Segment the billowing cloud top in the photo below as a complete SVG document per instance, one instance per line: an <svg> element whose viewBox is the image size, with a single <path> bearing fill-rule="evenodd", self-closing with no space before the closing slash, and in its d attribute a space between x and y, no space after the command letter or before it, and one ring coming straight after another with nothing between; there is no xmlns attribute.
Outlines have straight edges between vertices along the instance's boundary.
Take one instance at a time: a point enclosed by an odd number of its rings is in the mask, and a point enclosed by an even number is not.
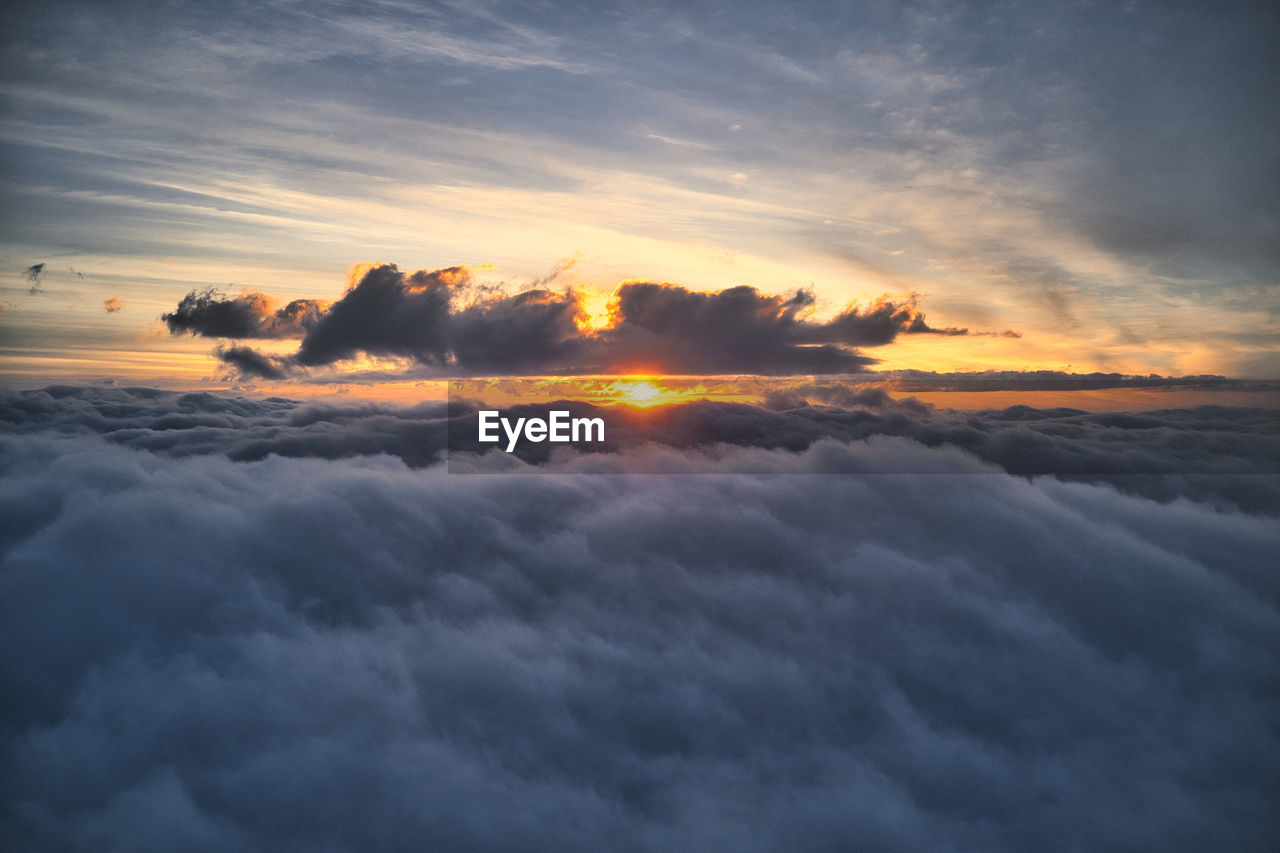
<svg viewBox="0 0 1280 853"><path fill-rule="evenodd" d="M241 374L279 379L291 368L325 365L364 354L405 358L446 372L511 374L529 371L591 372L742 373L776 374L835 373L856 370L875 361L854 348L887 344L901 333L967 334L965 329L934 329L911 299L897 301L884 297L865 309L852 305L827 323L806 317L816 299L803 289L789 296L767 295L748 285L707 293L670 283L624 282L615 291L607 328L586 329L582 294L570 288L558 291L537 287L514 294L488 292L473 285L468 269L460 266L405 274L391 263L368 266L336 303L298 299L279 309L261 292L225 297L208 290L189 293L174 311L162 317L171 332L230 338L300 338L298 352L286 358L272 358L245 347L219 348L217 356Z"/></svg>
<svg viewBox="0 0 1280 853"><path fill-rule="evenodd" d="M1280 837L1275 648L1280 644L1276 474L1161 479L1170 493L1148 497L1104 484L1012 475L928 434L821 439L805 446L723 446L715 453L651 444L467 478L405 453L427 446L445 410L58 387L0 396L0 696L0 782L6 801L0 845L9 850L626 850L845 850L852 843L881 851L1274 850ZM1100 436L1167 463L1190 442L1246 464L1276 436L1274 414L1232 410L1154 413L1141 420L1016 410L955 425L953 432L1036 454L1050 444L1087 453ZM826 422L865 423L940 419L870 397L826 416ZM1218 499L1226 480L1272 493L1269 507L1245 513ZM681 466L684 476L576 476L642 470L659 455ZM851 476L888 469L957 473ZM756 420L776 432L794 412ZM1169 429L1181 439L1126 441ZM511 462L502 452L476 462Z"/></svg>
<svg viewBox="0 0 1280 853"><path fill-rule="evenodd" d="M800 382L767 395L760 405L702 400L641 411L569 401L554 406L606 419L609 427L604 444L576 446L587 455L600 458L655 445L681 453L727 446L797 452L827 442L906 442L929 448L946 448L922 467L919 457L892 453L868 467L835 469L845 473L967 473L997 470L1020 476L1052 475L1104 482L1125 491L1166 500L1178 494L1250 511L1280 513L1280 416L1275 409L1212 406L1136 413L1092 413L1070 408L1039 409L1021 406L972 413L938 409L912 398L896 399L881 388L838 382L816 384ZM150 390L53 386L37 391L0 392L0 436L49 432L99 435L112 443L165 456L219 454L240 462L272 456L332 459L364 455L390 455L416 468L437 464L446 450L469 454L493 448L476 443L476 401L459 399L415 405L299 403L276 397L260 400ZM523 463L545 465L553 455L552 444L523 444L514 455ZM546 413L541 403L511 406L511 417ZM471 460L460 471L499 462ZM685 463L659 465L659 470L684 470Z"/></svg>

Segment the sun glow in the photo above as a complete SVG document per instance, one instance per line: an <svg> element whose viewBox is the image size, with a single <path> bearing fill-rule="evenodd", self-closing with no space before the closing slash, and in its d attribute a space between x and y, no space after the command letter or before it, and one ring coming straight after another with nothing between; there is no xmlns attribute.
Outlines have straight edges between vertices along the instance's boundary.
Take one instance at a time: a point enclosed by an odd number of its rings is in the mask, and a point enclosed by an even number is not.
<svg viewBox="0 0 1280 853"><path fill-rule="evenodd" d="M692 381L688 378L673 379L641 374L622 376L601 385L596 392L598 399L605 404L617 404L639 408L647 408L705 400L743 401L743 396L735 383L709 383L702 381ZM757 401L755 396L749 395L752 402Z"/></svg>
<svg viewBox="0 0 1280 853"><path fill-rule="evenodd" d="M601 330L610 327L613 321L609 308L612 294L597 290L591 290L582 293L580 297L580 306L583 312L574 320L580 332L588 332Z"/></svg>
<svg viewBox="0 0 1280 853"><path fill-rule="evenodd" d="M669 389L664 394L664 389L647 380L619 383L619 401L638 407L651 407L667 401L671 395Z"/></svg>
<svg viewBox="0 0 1280 853"><path fill-rule="evenodd" d="M449 394L459 399L480 400L493 405L508 405L560 401L578 401L600 406L617 405L643 409L699 401L759 403L762 392L756 387L742 387L740 380L682 376L662 376L654 373L637 372L622 374L573 377L500 378L449 380Z"/></svg>

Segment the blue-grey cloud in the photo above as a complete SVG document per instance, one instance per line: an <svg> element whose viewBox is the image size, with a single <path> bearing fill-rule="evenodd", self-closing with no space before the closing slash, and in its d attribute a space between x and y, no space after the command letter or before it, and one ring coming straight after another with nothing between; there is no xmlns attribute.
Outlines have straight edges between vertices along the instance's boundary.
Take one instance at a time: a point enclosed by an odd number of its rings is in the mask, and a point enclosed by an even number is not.
<svg viewBox="0 0 1280 853"><path fill-rule="evenodd" d="M833 383L787 384L756 405L703 401L639 411L571 402L555 406L606 419L609 426L604 444L580 446L596 457L651 445L702 452L728 446L801 451L827 439L842 443L892 439L956 451L935 473L951 472L953 458L966 458L1018 476L1051 476L1106 484L1128 493L1168 502L1181 496L1227 508L1258 513L1280 513L1280 424L1275 409L1213 406L1134 413L1016 407L978 412L957 412L890 395L884 388ZM440 462L447 447L462 453L482 453L494 447L477 442L474 400L404 406L384 403L342 404L293 401L281 398L251 400L204 393L184 394L146 389L54 386L42 390L0 393L0 434L21 435L48 431L100 435L113 443L172 457L215 454L239 461L259 460L271 455L328 459L385 454L418 468ZM527 463L544 464L552 458L552 447L546 444L523 444L514 455ZM897 468L891 455L884 464L861 470L865 474L922 472L920 467ZM546 404L509 407L511 415L545 414ZM462 456L450 455L450 464L464 471Z"/></svg>
<svg viewBox="0 0 1280 853"><path fill-rule="evenodd" d="M34 429L0 438L4 538L0 554L0 692L3 696L0 839L8 849L419 849L780 849L993 850L1126 848L1271 850L1280 836L1273 805L1280 788L1280 748L1273 725L1280 596L1272 566L1279 541L1275 519L1123 495L1105 486L1011 477L958 451L894 438L858 443L817 442L803 452L738 447L716 457L658 447L468 478L378 455L344 460L155 455L84 434ZM179 417L265 418L291 411L283 402L136 394L132 406ZM675 454L685 476L568 476L593 464L622 475L654 454ZM890 463L980 473L920 476L831 476ZM38 412L82 406L84 396L58 390L26 403Z"/></svg>

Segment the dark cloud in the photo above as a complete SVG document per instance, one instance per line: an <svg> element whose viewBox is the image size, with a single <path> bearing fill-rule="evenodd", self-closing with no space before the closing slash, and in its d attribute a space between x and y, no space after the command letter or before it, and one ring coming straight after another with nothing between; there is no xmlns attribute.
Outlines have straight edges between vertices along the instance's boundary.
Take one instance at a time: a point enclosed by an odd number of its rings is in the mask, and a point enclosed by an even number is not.
<svg viewBox="0 0 1280 853"><path fill-rule="evenodd" d="M190 332L230 338L302 337L293 363L307 368L368 354L411 359L422 365L448 372L514 374L551 370L571 373L645 370L681 373L837 373L855 371L877 361L854 348L889 344L899 333L968 334L968 330L930 327L911 296L903 302L882 298L867 308L851 306L829 322L818 323L805 318L815 299L805 290L789 296L767 295L748 285L705 294L670 283L626 282L615 290L610 328L585 331L581 295L570 289L555 292L538 286L513 295L472 286L467 269L460 267L404 274L393 265L379 265L368 268L338 301L324 309L319 302L299 300L276 312L262 293L225 299L210 291L188 294L175 312L162 316L172 333ZM219 355L229 366L259 377L263 358L253 360L240 348L232 358Z"/></svg>
<svg viewBox="0 0 1280 853"><path fill-rule="evenodd" d="M31 284L30 291L31 295L37 293L41 284L41 278L46 264L42 262L30 266L25 270L24 275Z"/></svg>
<svg viewBox="0 0 1280 853"><path fill-rule="evenodd" d="M828 323L813 323L802 316L815 300L808 291L798 291L789 297L763 294L753 287L741 286L711 293L696 292L671 283L632 282L621 285L615 293L614 328L602 333L612 356L610 368L624 368L635 362L671 373L834 373L856 371L876 361L849 348L890 343L899 333L934 332L912 302L897 303L884 298L863 311L852 305ZM963 334L965 330L947 330L947 334Z"/></svg>
<svg viewBox="0 0 1280 853"><path fill-rule="evenodd" d="M219 346L214 351L215 356L221 361L233 368L234 372L240 376L277 380L283 379L289 374L281 359L271 357L249 347L233 346Z"/></svg>
<svg viewBox="0 0 1280 853"><path fill-rule="evenodd" d="M159 433L169 417L234 432L365 426L388 410L147 392L56 388L4 398L10 430L0 438L0 648L2 845L11 850L181 849L754 850L1008 850L1053 849L1272 850L1279 839L1280 745L1274 727L1280 594L1272 564L1280 541L1275 521L1181 500L1162 504L1094 485L1008 476L957 449L888 437L846 444L823 438L799 452L738 446L715 455L652 445L481 477L451 476L438 466L414 470L388 455L341 460L158 455L124 445L112 424ZM833 476L882 469L980 471L963 475ZM683 477L635 477L659 456L682 467ZM871 412L892 409L889 400L866 398Z"/></svg>
<svg viewBox="0 0 1280 853"><path fill-rule="evenodd" d="M444 365L449 352L449 321L454 290L467 284L469 275L464 268L456 267L429 272L419 271L405 277L394 265L379 265L371 268L330 308L312 331L303 339L296 357L301 365L319 365L353 357L362 351L371 354L409 357L425 364Z"/></svg>
<svg viewBox="0 0 1280 853"><path fill-rule="evenodd" d="M173 312L160 315L172 334L189 333L209 337L244 338L288 338L301 337L318 322L327 303L316 300L294 300L278 310L268 295L258 292L246 292L238 296L228 297L211 288L188 293Z"/></svg>
<svg viewBox="0 0 1280 853"><path fill-rule="evenodd" d="M831 321L825 324L808 326L801 334L802 341L810 343L832 343L856 345L880 345L892 342L898 334L926 333L951 336L969 334L968 329L952 328L939 329L929 326L917 305L916 298L913 294L905 301L896 301L883 297L864 310L852 305Z"/></svg>
<svg viewBox="0 0 1280 853"><path fill-rule="evenodd" d="M464 369L509 371L551 363L558 359L571 358L577 328L574 322L581 312L574 293L532 289L514 295L485 294L462 306L462 293L474 296L467 269L459 267L403 274L393 265L379 265L368 270L320 319L302 341L294 361L303 366L325 365L363 353L410 358L424 365L445 368L456 365Z"/></svg>
<svg viewBox="0 0 1280 853"><path fill-rule="evenodd" d="M577 298L570 290L560 293L543 290L531 290L510 297L494 298L471 305L451 316L452 354L458 364L470 370L503 372L527 366L573 364L584 346L576 321L585 316Z"/></svg>

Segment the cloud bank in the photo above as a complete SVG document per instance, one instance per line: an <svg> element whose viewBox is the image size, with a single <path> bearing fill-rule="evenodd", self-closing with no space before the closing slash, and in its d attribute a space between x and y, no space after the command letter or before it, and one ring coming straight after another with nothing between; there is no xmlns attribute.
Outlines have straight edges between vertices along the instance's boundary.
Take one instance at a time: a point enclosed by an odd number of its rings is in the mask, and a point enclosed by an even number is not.
<svg viewBox="0 0 1280 853"><path fill-rule="evenodd" d="M992 411L958 412L935 408L911 398L895 399L882 389L828 383L799 385L770 394L762 405L701 401L646 410L595 407L578 401L555 405L580 415L604 417L608 425L605 444L581 449L617 453L658 445L679 451L713 451L722 446L801 452L824 440L846 443L892 438L950 452L930 457L889 457L859 473L950 472L984 470L983 463L1018 476L1048 475L1106 484L1125 492L1167 502L1182 496L1251 512L1280 513L1280 414L1270 409L1209 406L1134 413L1012 407ZM260 460L270 455L329 459L382 454L398 457L413 468L442 462L446 448L475 454L492 448L476 443L476 401L430 402L412 406L376 403L297 402L277 397L255 400L204 393L180 393L138 388L52 386L38 391L0 391L0 436L52 432L101 436L111 443L172 457L217 454L236 461ZM516 450L523 462L544 465L551 457L550 444L525 445ZM682 470L678 455L653 457L659 471ZM545 414L546 405L511 407L512 415ZM932 460L936 467L920 469L921 460ZM972 463L957 468L957 458Z"/></svg>
<svg viewBox="0 0 1280 853"><path fill-rule="evenodd" d="M962 451L885 435L854 443L822 438L801 451L732 446L717 456L656 444L481 477L450 476L438 465L414 469L392 455L320 459L322 435L396 430L385 410L116 391L114 410L83 390L26 396L27 414L0 438L0 652L2 840L7 849L139 849L836 850L1274 849L1280 830L1272 807L1280 790L1274 650L1280 640L1280 590L1272 564L1280 539L1275 518L1121 494L1106 486L1010 476ZM225 448L271 426L314 445L304 458L227 459ZM884 465L983 472L979 475L832 476ZM204 435L207 451L140 448L163 432ZM626 476L655 453L675 457L686 476ZM619 476L572 476L593 465Z"/></svg>
<svg viewBox="0 0 1280 853"><path fill-rule="evenodd" d="M886 344L901 334L968 334L965 329L931 327L912 299L897 301L884 297L864 309L851 305L829 322L816 322L806 317L816 299L803 290L788 297L764 294L746 285L705 294L671 283L625 282L614 291L609 327L597 330L585 328L586 314L580 292L535 288L511 295L474 288L467 268L457 267L405 274L392 264L368 266L340 299L330 305L314 300L297 300L278 310L264 293L221 296L211 290L189 293L173 312L161 315L171 333L240 339L299 338L299 349L283 363L239 346L215 351L220 360L242 376L281 378L289 365L311 368L365 355L405 358L450 373L517 374L532 371L591 372L744 373L777 374L850 372L877 361L855 349Z"/></svg>

